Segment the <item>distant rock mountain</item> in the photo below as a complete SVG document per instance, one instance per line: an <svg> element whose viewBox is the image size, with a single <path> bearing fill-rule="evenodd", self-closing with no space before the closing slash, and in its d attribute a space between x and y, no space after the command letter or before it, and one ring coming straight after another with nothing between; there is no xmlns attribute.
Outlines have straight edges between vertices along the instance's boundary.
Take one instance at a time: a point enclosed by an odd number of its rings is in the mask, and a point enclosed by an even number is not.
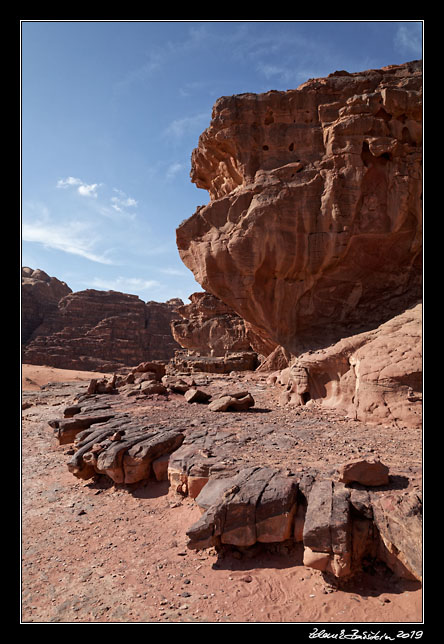
<svg viewBox="0 0 444 644"><path fill-rule="evenodd" d="M72 290L68 287L66 283L48 275L43 270L26 267L22 267L22 274L21 303L22 323L22 344L26 344L30 339L35 330L47 319L57 312L58 303L62 297L72 293Z"/></svg>
<svg viewBox="0 0 444 644"><path fill-rule="evenodd" d="M244 321L229 307L220 300L209 293L197 292L189 296L191 303L177 308L177 312L182 319L173 320L171 324L173 336L181 346L190 350L196 351L201 355L224 356L227 351L251 351L250 341Z"/></svg>
<svg viewBox="0 0 444 644"><path fill-rule="evenodd" d="M180 347L173 338L170 327L171 321L179 317L175 312L176 307L183 306L183 301L178 298L162 303L151 301L145 303L137 296L114 291L103 291L91 289L74 292L64 283L42 271L22 268L22 358L24 363L41 364L62 368L111 371L123 366L131 366L147 360L169 360Z"/></svg>

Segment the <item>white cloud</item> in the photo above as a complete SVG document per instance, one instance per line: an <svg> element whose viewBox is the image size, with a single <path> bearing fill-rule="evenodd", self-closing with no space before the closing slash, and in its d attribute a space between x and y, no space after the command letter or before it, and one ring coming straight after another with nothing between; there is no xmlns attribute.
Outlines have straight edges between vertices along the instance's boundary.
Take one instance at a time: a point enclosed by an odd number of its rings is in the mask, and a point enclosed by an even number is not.
<svg viewBox="0 0 444 644"><path fill-rule="evenodd" d="M78 192L80 195L90 197L97 198L97 190L98 184L93 184L89 185L85 184L83 184L78 187Z"/></svg>
<svg viewBox="0 0 444 644"><path fill-rule="evenodd" d="M187 276L188 274L186 270L183 270L170 267L165 267L167 268L158 269L160 273L167 275L174 276Z"/></svg>
<svg viewBox="0 0 444 644"><path fill-rule="evenodd" d="M123 209L127 207L138 207L138 202L133 198L128 196L126 193L119 189L113 187L113 191L119 195L117 196L111 197L112 208L118 212L123 212Z"/></svg>
<svg viewBox="0 0 444 644"><path fill-rule="evenodd" d="M176 175L185 169L185 164L180 162L174 162L170 164L170 165L167 169L165 176L167 180L171 180L175 178Z"/></svg>
<svg viewBox="0 0 444 644"><path fill-rule="evenodd" d="M130 293L145 291L149 291L159 287L162 285L156 280L145 280L141 278L136 278L117 276L119 277L106 279L97 277L93 278L89 283L94 288L119 291L119 292Z"/></svg>
<svg viewBox="0 0 444 644"><path fill-rule="evenodd" d="M80 179L71 176L65 179L60 179L57 183L57 188L66 188L70 187L77 186L77 192L82 196L97 198L97 189L100 185L96 183L92 184L86 184Z"/></svg>
<svg viewBox="0 0 444 644"><path fill-rule="evenodd" d="M98 254L94 251L94 247L97 240L92 236L90 227L87 224L76 221L69 221L61 224L57 224L49 220L47 215L43 219L30 222L23 221L22 226L22 241L31 242L42 244L44 247L62 251L71 254L83 257L92 261L104 264L112 264L113 262L103 255Z"/></svg>
<svg viewBox="0 0 444 644"><path fill-rule="evenodd" d="M57 187L62 188L64 188L70 186L81 185L82 181L80 179L76 178L69 176L71 177L69 177L65 179L60 179L57 183Z"/></svg>
<svg viewBox="0 0 444 644"><path fill-rule="evenodd" d="M200 132L204 126L209 125L209 117L208 112L204 112L198 114L173 120L165 130L165 134L169 137L176 140L182 138L185 134L190 133L195 134L197 130Z"/></svg>
<svg viewBox="0 0 444 644"><path fill-rule="evenodd" d="M422 23L416 22L401 24L395 33L394 43L395 49L404 54L416 57L421 58L422 54Z"/></svg>

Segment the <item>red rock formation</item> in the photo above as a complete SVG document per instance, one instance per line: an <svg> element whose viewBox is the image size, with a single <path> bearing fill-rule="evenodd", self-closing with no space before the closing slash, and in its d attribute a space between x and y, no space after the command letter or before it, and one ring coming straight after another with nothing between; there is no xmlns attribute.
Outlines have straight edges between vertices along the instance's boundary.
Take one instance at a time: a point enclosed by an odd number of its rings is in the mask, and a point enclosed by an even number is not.
<svg viewBox="0 0 444 644"><path fill-rule="evenodd" d="M165 303L150 302L145 303L136 296L112 291L88 290L71 293L60 299L57 309L51 316L47 316L35 330L23 350L23 362L31 364L42 364L62 368L111 371L125 365L131 366L147 360L169 360L179 347L172 337L170 329L171 320L176 316L174 309L184 302L175 299Z"/></svg>
<svg viewBox="0 0 444 644"><path fill-rule="evenodd" d="M422 295L421 278L422 228L421 223L422 189L421 166L422 71L421 60L358 73L337 72L325 78L308 81L295 90L223 97L215 103L211 123L201 136L192 157L191 181L210 192L211 201L177 228L177 244L181 258L204 289L218 297L240 315L268 347L268 354L279 345L289 356L306 358L308 351L325 350L343 339L371 331L417 304ZM373 337L366 360L365 377L361 356L357 370L350 351L336 378L332 374L318 378L318 390L328 395L324 381L337 381L346 373L352 374L346 407L354 404L358 414L371 415L372 396L381 397L374 384L394 370L386 382L396 381L404 390L412 383L414 398L420 384L420 345L411 361L396 358L396 367L391 361L392 345L378 347L376 368L372 366ZM421 337L421 318L416 312L400 345L392 333L399 356ZM355 388L365 380L367 401L355 404ZM311 393L306 384L301 389L299 400L302 404ZM317 370L311 363L310 375ZM380 399L376 407L384 407Z"/></svg>
<svg viewBox="0 0 444 644"><path fill-rule="evenodd" d="M209 293L199 292L189 296L191 303L177 308L176 312L183 318L172 321L171 328L174 339L184 348L195 350L201 355L224 356L227 351L246 351L251 350L250 343L244 321L224 303Z"/></svg>
<svg viewBox="0 0 444 644"><path fill-rule="evenodd" d="M22 274L21 305L22 327L22 343L26 343L37 328L43 321L52 315L57 312L57 306L60 299L64 296L72 292L65 282L63 282L54 277L50 277L43 271L39 269L34 270L28 267L22 267Z"/></svg>
<svg viewBox="0 0 444 644"><path fill-rule="evenodd" d="M327 348L301 354L291 365L275 376L277 383L285 387L282 396L283 401L304 405L311 399L330 407L345 409L351 417L366 421L391 422L420 428L422 420L422 347L421 338L422 322L422 305L417 305L370 331L346 338Z"/></svg>
<svg viewBox="0 0 444 644"><path fill-rule="evenodd" d="M223 300L265 338L297 355L306 347L323 346L360 330L372 328L415 303L421 295L421 115L422 62L415 62L352 74L344 72L308 82L294 90L222 97L215 103L211 125L201 136L192 157L192 181L209 192L212 200L176 229L179 254L203 288Z"/></svg>

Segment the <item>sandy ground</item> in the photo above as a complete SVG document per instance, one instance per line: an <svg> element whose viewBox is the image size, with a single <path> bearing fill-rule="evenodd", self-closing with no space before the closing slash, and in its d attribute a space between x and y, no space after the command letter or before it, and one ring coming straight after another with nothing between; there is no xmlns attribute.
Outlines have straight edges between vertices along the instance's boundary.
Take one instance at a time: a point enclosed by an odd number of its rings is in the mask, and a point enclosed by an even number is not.
<svg viewBox="0 0 444 644"><path fill-rule="evenodd" d="M60 447L47 420L62 415L63 408L72 402L68 387L39 388L48 382L87 382L98 375L23 364L22 377L23 389L32 405L22 412L21 567L21 623L288 623L309 625L312 629L327 624L361 624L360 628L368 631L371 625L397 624L404 633L422 629L422 591L419 583L399 580L384 568L361 574L342 588L333 587L318 571L302 566L302 550L284 553L261 553L252 559L235 552L222 556L211 550L197 552L187 549L185 531L201 514L195 503L170 491L167 482L148 482L125 487L116 485L105 477L84 482L75 478L66 468L68 444ZM147 401L156 412L162 405Z"/></svg>
<svg viewBox="0 0 444 644"><path fill-rule="evenodd" d="M109 377L109 374L105 374L101 372L94 372L58 369L53 367L22 364L22 391L38 391L44 385L50 382L62 382L71 381L88 382L93 378L99 379L105 377Z"/></svg>

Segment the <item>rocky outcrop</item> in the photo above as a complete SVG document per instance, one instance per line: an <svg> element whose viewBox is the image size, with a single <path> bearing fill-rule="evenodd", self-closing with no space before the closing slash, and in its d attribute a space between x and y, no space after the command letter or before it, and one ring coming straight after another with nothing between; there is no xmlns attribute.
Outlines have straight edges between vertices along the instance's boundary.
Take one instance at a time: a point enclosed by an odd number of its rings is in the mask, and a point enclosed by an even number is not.
<svg viewBox="0 0 444 644"><path fill-rule="evenodd" d="M223 301L245 320L272 351L277 345L297 358L309 350L325 349L341 340L374 329L418 303L421 298L422 200L422 71L421 60L358 73L336 72L326 78L310 80L294 90L222 97L215 104L210 125L200 137L198 148L193 152L191 178L196 185L208 191L212 200L177 228L177 244L181 258L204 289ZM416 367L406 378L416 380Z"/></svg>
<svg viewBox="0 0 444 644"><path fill-rule="evenodd" d="M257 466L243 469L234 474L212 478L206 483L200 476L186 476L187 487L178 487L179 492L190 490L204 514L187 530L188 546L193 549L229 546L244 549L262 543L304 543L304 565L332 574L337 578L347 578L362 569L365 560L381 560L401 578L422 580L421 542L422 538L422 502L418 490L403 492L358 486L347 486L318 472L304 478L297 478L277 469ZM179 480L175 468L184 450L183 446L171 456L169 471L172 482Z"/></svg>
<svg viewBox="0 0 444 644"><path fill-rule="evenodd" d="M220 548L226 546L244 549L263 543L288 544L302 543L304 548L304 565L332 574L338 578L346 578L361 570L365 564L380 559L400 577L410 579L422 579L422 504L420 487L415 483L409 487L403 477L391 476L389 468L372 455L338 463L332 470L310 468L299 474L288 469L261 465L241 466L237 458L240 452L239 437L232 428L204 428L187 434L182 444L169 458L168 475L172 491L195 499L202 512L200 519L187 529L188 547L197 550L212 547Z"/></svg>
<svg viewBox="0 0 444 644"><path fill-rule="evenodd" d="M301 354L291 366L269 377L269 382L275 382L283 388L282 401L304 406L311 399L323 405L345 410L351 417L366 421L395 423L400 426L421 427L422 418L422 305L417 305L372 330L346 338L327 348Z"/></svg>
<svg viewBox="0 0 444 644"><path fill-rule="evenodd" d="M123 366L137 364L145 360L168 360L179 347L171 335L170 323L177 315L173 312L177 306L183 304L182 300L175 299L165 303L151 302L144 303L138 296L118 292L89 289L65 295L59 300L56 308L34 330L23 350L23 362L31 364L43 364L60 368L111 371Z"/></svg>
<svg viewBox="0 0 444 644"><path fill-rule="evenodd" d="M174 418L166 409L171 403L164 402L165 414L154 416L160 401L125 404L120 385L125 385L123 375L100 381L92 380L85 393L79 393L73 403L64 408L63 417L49 420L58 443L63 446L69 445L67 467L75 477L86 480L104 474L115 483L129 485L152 481L169 481L169 494L191 497L202 511L200 518L186 529L189 548L197 550L213 547L219 552L233 548L250 556L260 547L269 547L287 552L299 543L303 546L303 564L344 580L381 560L398 576L413 580L422 580L422 500L420 480L411 469L393 471L373 453L357 455L350 459L338 458L334 465L319 460L315 466L307 453L305 466L296 466L286 437L277 449L278 460L273 463L266 460L267 444L259 440L266 435L278 446L280 430L260 426L255 420L249 431L241 430L239 412L234 422L208 422L212 416L206 396L195 402L210 412L199 428L198 414L190 416L183 408ZM168 376L163 376L156 363L143 363L127 375L137 378L150 373L167 385ZM246 391L228 392L238 402L250 397ZM206 393L193 387L188 402L192 404L194 392ZM297 431L298 442L305 439L299 425ZM323 434L318 422L315 433ZM171 380L169 387L181 384Z"/></svg>
<svg viewBox="0 0 444 644"><path fill-rule="evenodd" d="M42 270L23 267L22 272L21 305L21 322L22 344L27 343L33 333L44 321L57 313L57 305L61 298L72 292L66 283L50 276Z"/></svg>
<svg viewBox="0 0 444 644"><path fill-rule="evenodd" d="M178 350L169 362L167 366L167 371L171 374L189 374L201 372L206 373L228 374L233 371L246 371L255 370L259 364L257 354L251 351L241 352L233 352L221 357L209 356L191 355L187 352Z"/></svg>
<svg viewBox="0 0 444 644"><path fill-rule="evenodd" d="M177 308L176 312L183 318L172 321L171 326L173 337L181 347L197 352L201 355L224 356L227 351L235 352L251 350L250 343L244 321L225 304L211 294L203 292L192 293L189 297L191 303Z"/></svg>

